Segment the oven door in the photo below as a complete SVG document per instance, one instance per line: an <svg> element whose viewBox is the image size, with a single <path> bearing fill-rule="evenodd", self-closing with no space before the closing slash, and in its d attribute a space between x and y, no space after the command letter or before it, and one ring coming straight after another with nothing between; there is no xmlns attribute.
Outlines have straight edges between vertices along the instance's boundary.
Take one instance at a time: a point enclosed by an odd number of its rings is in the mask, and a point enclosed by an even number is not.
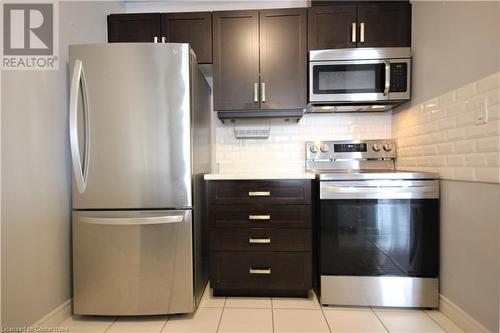
<svg viewBox="0 0 500 333"><path fill-rule="evenodd" d="M320 265L321 275L356 276L394 276L417 277L437 277L439 273L439 218L438 181L393 181L392 186L390 181L341 181L336 182L321 182L320 216Z"/></svg>
<svg viewBox="0 0 500 333"><path fill-rule="evenodd" d="M392 100L405 100L410 98L410 79L409 75L411 63L411 59L398 59L388 60L381 59L377 60L324 61L318 61L310 62L309 75L309 103L350 103L355 102L359 103L382 102Z"/></svg>

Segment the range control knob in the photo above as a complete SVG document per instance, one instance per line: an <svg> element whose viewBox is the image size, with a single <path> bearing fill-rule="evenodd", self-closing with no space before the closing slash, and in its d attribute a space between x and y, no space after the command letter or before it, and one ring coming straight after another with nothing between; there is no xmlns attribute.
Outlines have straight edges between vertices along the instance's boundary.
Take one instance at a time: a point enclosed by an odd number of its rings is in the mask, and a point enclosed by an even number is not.
<svg viewBox="0 0 500 333"><path fill-rule="evenodd" d="M384 144L383 147L383 149L387 152L391 151L393 148L394 147L390 144Z"/></svg>
<svg viewBox="0 0 500 333"><path fill-rule="evenodd" d="M315 154L316 153L317 153L319 149L318 148L316 145L311 145L310 148L309 148L311 152Z"/></svg>
<svg viewBox="0 0 500 333"><path fill-rule="evenodd" d="M373 144L372 149L373 151L378 152L382 149L380 147L379 144Z"/></svg>
<svg viewBox="0 0 500 333"><path fill-rule="evenodd" d="M324 144L320 147L321 152L325 153L329 151L329 149L330 149L328 145Z"/></svg>

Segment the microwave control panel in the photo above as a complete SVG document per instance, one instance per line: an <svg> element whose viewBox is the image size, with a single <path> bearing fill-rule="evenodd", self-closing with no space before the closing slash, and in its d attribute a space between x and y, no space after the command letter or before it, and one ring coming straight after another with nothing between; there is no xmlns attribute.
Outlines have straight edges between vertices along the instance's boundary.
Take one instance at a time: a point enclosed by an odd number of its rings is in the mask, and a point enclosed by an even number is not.
<svg viewBox="0 0 500 333"><path fill-rule="evenodd" d="M407 63L391 63L390 70L390 92L407 92L407 79L408 67Z"/></svg>

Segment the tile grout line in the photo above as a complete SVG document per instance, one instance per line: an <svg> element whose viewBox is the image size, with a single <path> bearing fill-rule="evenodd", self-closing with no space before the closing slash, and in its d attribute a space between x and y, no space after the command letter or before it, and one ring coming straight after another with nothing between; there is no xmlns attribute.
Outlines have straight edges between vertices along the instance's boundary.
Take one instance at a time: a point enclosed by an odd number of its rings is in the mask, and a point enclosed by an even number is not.
<svg viewBox="0 0 500 333"><path fill-rule="evenodd" d="M334 332L327 319L323 308L320 303L320 309L322 313L323 317L324 318L328 328L331 333L333 333Z"/></svg>
<svg viewBox="0 0 500 333"><path fill-rule="evenodd" d="M108 332L108 331L114 324L115 323L117 322L118 318L119 317L115 317L113 321L103 332L104 333Z"/></svg>
<svg viewBox="0 0 500 333"><path fill-rule="evenodd" d="M271 297L271 307L272 323L272 331L273 333L275 332L274 317L274 306L273 297Z"/></svg>
<svg viewBox="0 0 500 333"><path fill-rule="evenodd" d="M216 332L219 332L220 327L223 315L225 308L226 303L227 301L227 297L224 298L224 302L222 308L222 309L218 323L217 327Z"/></svg>
<svg viewBox="0 0 500 333"><path fill-rule="evenodd" d="M170 315L168 316L167 317L167 318L160 331L158 332L160 333L164 333L164 330L166 326L169 319L170 319ZM196 310L197 312L197 309ZM166 330L165 331L166 333Z"/></svg>
<svg viewBox="0 0 500 333"><path fill-rule="evenodd" d="M443 326L442 327L440 323L427 313L428 312L424 309L423 311L427 317L428 317L435 323L445 332L447 332L446 330ZM439 311L438 309L439 313L442 313ZM453 321L452 322L456 325ZM447 317L446 317L446 318L450 319Z"/></svg>
<svg viewBox="0 0 500 333"><path fill-rule="evenodd" d="M386 332L390 332L389 330L381 319L376 312L377 311L374 311L372 306L369 306L370 311L373 313L382 325L386 331Z"/></svg>

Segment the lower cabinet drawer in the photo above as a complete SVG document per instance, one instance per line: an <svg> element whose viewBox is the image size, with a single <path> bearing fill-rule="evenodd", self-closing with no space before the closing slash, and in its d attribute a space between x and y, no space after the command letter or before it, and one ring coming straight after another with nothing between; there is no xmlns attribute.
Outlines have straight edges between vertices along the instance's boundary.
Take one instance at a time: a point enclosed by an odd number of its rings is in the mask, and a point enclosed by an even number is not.
<svg viewBox="0 0 500 333"><path fill-rule="evenodd" d="M284 252L262 253L228 252L211 252L211 285L214 289L225 290L254 290L252 291L309 290L312 286L312 258L311 253L290 253Z"/></svg>
<svg viewBox="0 0 500 333"><path fill-rule="evenodd" d="M253 228L277 227L294 228L310 228L312 225L312 209L311 205L220 205L216 206L209 206L209 223L211 227L224 228L242 228L246 227Z"/></svg>
<svg viewBox="0 0 500 333"><path fill-rule="evenodd" d="M219 228L210 230L210 249L213 251L288 251L305 252L312 251L312 233L311 229L286 229L264 228L255 228L243 229L229 228L227 229Z"/></svg>

